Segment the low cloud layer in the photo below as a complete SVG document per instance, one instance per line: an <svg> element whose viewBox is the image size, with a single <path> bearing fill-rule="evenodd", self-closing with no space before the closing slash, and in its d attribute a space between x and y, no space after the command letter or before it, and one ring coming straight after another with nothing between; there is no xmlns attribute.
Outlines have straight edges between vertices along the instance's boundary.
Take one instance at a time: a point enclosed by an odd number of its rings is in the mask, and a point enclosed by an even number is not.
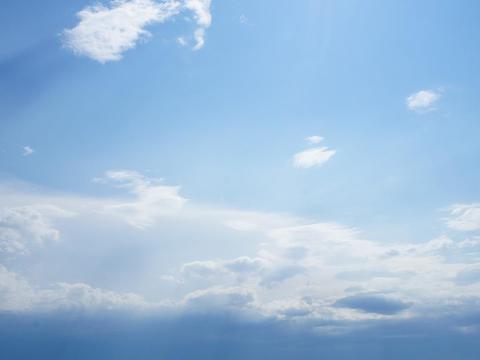
<svg viewBox="0 0 480 360"><path fill-rule="evenodd" d="M371 241L361 230L344 224L275 213L247 211L217 207L186 200L177 186L166 185L165 180L149 178L135 171L113 170L94 180L97 187L111 187L115 194L104 197L87 197L58 194L42 195L10 189L3 194L3 208L0 218L0 237L4 261L0 269L0 313L21 313L25 315L54 317L65 312L78 314L117 313L127 316L211 316L235 314L240 321L281 322L289 326L296 325L313 336L346 336L360 329L382 322L385 326L424 319L431 316L448 318L449 331L475 333L480 322L464 322L465 316L478 306L480 299L478 272L480 261L480 240L474 226L468 226L468 233L455 231L455 236L444 235L418 243ZM456 224L472 223L470 208L455 205L450 213ZM447 218L445 233L453 227Z"/></svg>

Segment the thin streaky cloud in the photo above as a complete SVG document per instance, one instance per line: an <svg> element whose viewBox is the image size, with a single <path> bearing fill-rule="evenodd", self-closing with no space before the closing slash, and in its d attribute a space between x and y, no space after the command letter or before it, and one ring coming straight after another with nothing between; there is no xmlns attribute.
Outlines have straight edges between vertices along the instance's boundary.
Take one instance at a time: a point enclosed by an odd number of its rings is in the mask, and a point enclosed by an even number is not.
<svg viewBox="0 0 480 360"><path fill-rule="evenodd" d="M117 187L127 189L135 198L130 201L122 201L113 203L103 206L101 211L106 214L110 214L123 219L130 225L139 229L144 229L153 226L156 220L163 217L177 214L183 207L187 200L179 194L180 190L180 186L170 186L162 184L162 179L148 178L135 171L123 170L111 170L106 172L105 177L101 178L94 178L93 182L106 184L111 183L115 184Z"/></svg>

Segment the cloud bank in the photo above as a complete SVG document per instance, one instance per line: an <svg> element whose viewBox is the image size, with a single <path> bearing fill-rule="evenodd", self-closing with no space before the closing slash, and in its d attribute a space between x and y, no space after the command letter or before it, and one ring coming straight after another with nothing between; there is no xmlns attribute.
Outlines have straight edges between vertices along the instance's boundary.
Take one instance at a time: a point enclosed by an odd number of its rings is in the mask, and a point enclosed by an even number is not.
<svg viewBox="0 0 480 360"><path fill-rule="evenodd" d="M231 326L249 326L253 332L276 323L275 328L293 328L316 339L333 338L344 340L361 330L379 334L390 331L395 336L414 331L419 324L445 324L445 334L478 334L480 319L471 316L480 303L480 240L470 211L475 205L454 205L444 229L455 227L468 229L468 234L457 232L451 237L444 235L418 243L371 241L361 230L344 224L275 213L246 211L207 205L183 198L179 187L166 185L162 179L149 178L135 171L111 170L95 180L98 186L113 186L116 195L90 197L55 194L34 194L0 187L2 210L0 218L0 235L3 258L0 268L0 316L44 317L54 319L75 315L81 318L105 316L158 319L154 326L162 327L163 319L175 319L173 324L182 324L184 318L192 327L200 316L211 324L216 319L231 319ZM209 335L218 333L209 328ZM248 339L242 332L241 341ZM429 331L420 327L423 335Z"/></svg>

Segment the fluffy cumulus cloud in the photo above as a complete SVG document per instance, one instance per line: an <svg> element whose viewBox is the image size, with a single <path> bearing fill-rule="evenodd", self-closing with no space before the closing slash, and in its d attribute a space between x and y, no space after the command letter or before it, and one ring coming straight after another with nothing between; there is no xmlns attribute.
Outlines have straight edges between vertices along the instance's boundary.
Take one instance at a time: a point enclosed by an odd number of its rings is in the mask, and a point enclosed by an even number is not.
<svg viewBox="0 0 480 360"><path fill-rule="evenodd" d="M80 21L74 28L65 30L64 35L65 45L77 54L89 57L102 63L110 61L122 59L122 53L134 47L139 40L146 37L150 34L145 28L149 24L165 21L178 13L180 9L180 3L176 1L158 3L152 0L112 0L109 6L99 5L89 6L78 13Z"/></svg>
<svg viewBox="0 0 480 360"><path fill-rule="evenodd" d="M261 314L287 319L307 318L312 319L328 319L332 321L360 321L390 317L421 316L425 306L437 306L434 311L443 312L441 303L455 303L461 308L468 297L479 297L477 268L454 260L460 256L469 256L474 263L479 261L480 242L473 240L455 241L444 236L423 243L413 244L396 244L384 245L363 239L360 231L334 223L314 223L261 230L269 240L260 244L255 257L244 257L228 260L208 260L185 263L179 269L177 284L186 288L199 286L209 293L212 286L214 290L235 288L250 289L256 300L248 303L250 309L254 309ZM460 292L455 286L463 286Z"/></svg>
<svg viewBox="0 0 480 360"><path fill-rule="evenodd" d="M8 254L25 253L34 245L40 245L46 242L59 240L59 232L52 224L52 219L73 216L73 214L58 207L53 205L31 205L27 206L6 207L0 208L0 253Z"/></svg>
<svg viewBox="0 0 480 360"><path fill-rule="evenodd" d="M406 104L408 109L419 112L426 112L432 110L434 105L440 98L440 94L433 90L422 90L408 96L406 100Z"/></svg>
<svg viewBox="0 0 480 360"><path fill-rule="evenodd" d="M135 47L139 41L146 39L152 35L146 28L150 25L157 23L163 23L185 11L192 12L197 25L194 35L195 43L193 49L197 50L204 46L205 38L205 33L211 24L210 0L170 0L166 1L146 0L111 0L108 5L99 4L86 7L78 13L79 23L73 28L64 30L63 35L64 45L78 55L85 56L102 63L119 60L122 58L124 52ZM181 36L182 43L186 45L186 40Z"/></svg>
<svg viewBox="0 0 480 360"><path fill-rule="evenodd" d="M298 168L310 168L316 166L321 166L332 158L336 153L336 151L328 148L329 147L314 147L300 152L294 155L293 162L294 166ZM311 136L306 138L307 141L312 144L318 144L323 141L323 138L319 136Z"/></svg>
<svg viewBox="0 0 480 360"><path fill-rule="evenodd" d="M31 307L31 302L34 292L29 283L22 277L8 270L2 265L0 265L0 311L20 311L28 309Z"/></svg>
<svg viewBox="0 0 480 360"><path fill-rule="evenodd" d="M458 204L451 206L450 211L450 216L447 220L447 224L450 228L461 231L475 231L480 230L480 204L476 203L471 204Z"/></svg>
<svg viewBox="0 0 480 360"><path fill-rule="evenodd" d="M195 44L193 48L195 50L199 50L204 46L206 29L207 29L211 26L212 18L210 11L211 0L185 0L185 7L193 12L198 27L197 28L194 33Z"/></svg>
<svg viewBox="0 0 480 360"><path fill-rule="evenodd" d="M157 304L147 304L141 296L131 293L119 293L92 287L86 284L80 283L57 283L47 288L39 289L33 286L22 276L8 270L3 266L0 265L0 311L28 312L73 311L83 310L91 312L94 311L117 310L139 310L157 306Z"/></svg>

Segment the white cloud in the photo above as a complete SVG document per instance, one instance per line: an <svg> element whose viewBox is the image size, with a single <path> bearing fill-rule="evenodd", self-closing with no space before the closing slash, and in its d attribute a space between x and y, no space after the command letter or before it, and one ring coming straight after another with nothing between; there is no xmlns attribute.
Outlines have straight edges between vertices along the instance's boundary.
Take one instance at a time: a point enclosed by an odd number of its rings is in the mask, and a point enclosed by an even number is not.
<svg viewBox="0 0 480 360"><path fill-rule="evenodd" d="M27 253L34 244L40 245L48 241L56 241L59 237L59 231L51 225L52 219L64 217L71 217L73 214L53 205L30 205L32 206L6 207L0 209L0 253L14 254L17 253Z"/></svg>
<svg viewBox="0 0 480 360"><path fill-rule="evenodd" d="M230 261L226 261L222 264L225 268L234 273L238 273L242 274L260 272L266 265L265 261L259 258L252 258L244 256Z"/></svg>
<svg viewBox="0 0 480 360"><path fill-rule="evenodd" d="M76 27L64 30L64 44L76 54L89 57L101 63L120 60L124 52L135 47L139 40L147 38L150 34L145 28L148 24L161 23L178 14L181 8L181 2L172 0L164 2L157 2L153 0L110 0L110 6L96 5L87 7L77 14L80 20Z"/></svg>
<svg viewBox="0 0 480 360"><path fill-rule="evenodd" d="M194 32L194 38L196 42L195 46L192 48L195 50L199 50L204 46L205 40L205 34L206 30L211 26L212 18L210 10L211 0L185 0L185 7L193 12L198 27Z"/></svg>
<svg viewBox="0 0 480 360"><path fill-rule="evenodd" d="M212 17L210 11L211 0L185 0L185 7L190 10L194 12L196 21L198 25L202 27L207 28L211 25Z"/></svg>
<svg viewBox="0 0 480 360"><path fill-rule="evenodd" d="M121 170L117 171L108 171L104 178L94 179L97 182L113 182L119 187L128 189L136 198L131 201L124 201L106 205L103 207L103 211L123 218L131 225L138 228L146 228L154 225L156 219L166 216L175 215L182 209L187 200L179 195L180 186L169 186L160 184L163 179L156 179L148 178L134 171Z"/></svg>
<svg viewBox="0 0 480 360"><path fill-rule="evenodd" d="M204 46L205 42L205 29L200 27L194 31L194 35L195 45L193 48L193 50L198 50L202 48Z"/></svg>
<svg viewBox="0 0 480 360"><path fill-rule="evenodd" d="M318 144L324 140L324 138L320 136L314 135L306 138L306 142L307 141L312 144Z"/></svg>
<svg viewBox="0 0 480 360"><path fill-rule="evenodd" d="M130 293L119 293L91 287L90 285L79 283L72 284L66 283L59 283L48 289L44 289L36 293L32 306L35 310L54 310L58 309L63 310L85 310L89 311L102 310L107 310L130 309L136 310L147 307L148 305L142 297L136 294Z"/></svg>
<svg viewBox="0 0 480 360"><path fill-rule="evenodd" d="M28 309L31 307L31 302L34 296L34 292L27 281L20 276L7 270L4 266L0 265L0 311L20 311Z"/></svg>
<svg viewBox="0 0 480 360"><path fill-rule="evenodd" d="M35 152L34 149L29 146L24 146L23 149L23 156L29 156L31 155Z"/></svg>
<svg viewBox="0 0 480 360"><path fill-rule="evenodd" d="M463 231L473 231L480 230L480 204L476 203L471 204L458 204L451 206L450 211L450 216L446 222L448 227L456 230Z"/></svg>
<svg viewBox="0 0 480 360"><path fill-rule="evenodd" d="M440 97L439 93L432 90L422 90L409 96L406 100L407 107L411 110L419 112L425 112L429 111L433 109L433 105L438 101Z"/></svg>
<svg viewBox="0 0 480 360"><path fill-rule="evenodd" d="M247 232L254 231L258 229L258 227L255 223L247 222L249 221L237 220L229 220L224 224L228 227L237 231L242 231Z"/></svg>
<svg viewBox="0 0 480 360"><path fill-rule="evenodd" d="M315 147L317 148L312 148L298 153L294 155L293 163L295 167L300 168L310 168L316 166L320 166L327 162L331 158L335 155L336 151L335 150L331 150L326 147Z"/></svg>
<svg viewBox="0 0 480 360"><path fill-rule="evenodd" d="M68 222L46 223L35 218L34 225L18 225L23 229L45 229L19 232L36 245L35 234L39 234L40 243L56 239L60 230L68 241L61 242L51 251L31 252L28 258L16 258L9 267L39 281L30 287L21 278L5 270L0 288L0 308L17 308L45 309L70 308L79 309L140 308L157 309L159 303L143 300L142 296L174 304L177 309L215 309L216 305L234 309L248 309L281 318L337 319L358 320L375 319L386 315L349 308L338 308L333 305L340 299L361 294L383 296L413 303L412 307L388 317L422 316L418 306L450 303L463 304L462 298L480 298L480 283L475 281L480 262L480 240L475 237L457 240L442 236L420 243L369 241L360 230L342 224L280 214L236 210L185 202L176 189L163 185L161 180L148 178L134 171L110 171L96 182L113 184L127 192L131 199L127 200L118 195L113 198L70 198L64 195L45 199L45 203L54 204L78 213L76 218ZM13 199L26 203L40 203L41 197L29 197L0 187L0 198L6 210L2 225L23 223L16 220L19 213L29 220L19 209L26 205L12 205ZM99 283L108 288L108 278L97 264L108 264L115 279L112 285L116 292L96 288ZM110 218L112 214L145 231L122 227ZM41 266L43 272L32 275L22 262L28 260L34 270ZM52 219L43 211L38 219ZM86 284L93 279L98 279L94 287ZM45 289L41 284L55 284ZM128 293L134 288L138 295ZM85 273L85 263L91 270ZM65 266L65 274L58 270Z"/></svg>
<svg viewBox="0 0 480 360"><path fill-rule="evenodd" d="M132 49L142 40L147 39L151 34L146 30L147 26L157 23L163 23L185 11L193 12L196 28L193 35L195 42L193 50L199 50L204 46L206 29L211 26L212 18L210 11L211 0L169 0L165 1L149 0L110 0L109 5L100 5L89 6L80 11L77 15L80 21L74 28L63 30L63 39L64 45L78 55L85 56L102 63L110 61L117 61L121 59L125 51ZM187 45L187 40L183 37L178 37L177 42L182 45Z"/></svg>
<svg viewBox="0 0 480 360"><path fill-rule="evenodd" d="M103 310L114 310L125 309L138 310L161 305L152 303L148 304L141 296L131 293L119 293L92 287L86 284L80 283L68 284L70 283L58 283L48 288L39 289L32 287L28 281L23 277L17 274L7 270L4 266L0 265L0 311L30 311L81 310L90 311Z"/></svg>
<svg viewBox="0 0 480 360"><path fill-rule="evenodd" d="M310 298L306 297L307 298L294 299L290 299L276 300L264 305L263 306L263 311L267 314L287 319L303 317L310 315L314 312L315 308Z"/></svg>

